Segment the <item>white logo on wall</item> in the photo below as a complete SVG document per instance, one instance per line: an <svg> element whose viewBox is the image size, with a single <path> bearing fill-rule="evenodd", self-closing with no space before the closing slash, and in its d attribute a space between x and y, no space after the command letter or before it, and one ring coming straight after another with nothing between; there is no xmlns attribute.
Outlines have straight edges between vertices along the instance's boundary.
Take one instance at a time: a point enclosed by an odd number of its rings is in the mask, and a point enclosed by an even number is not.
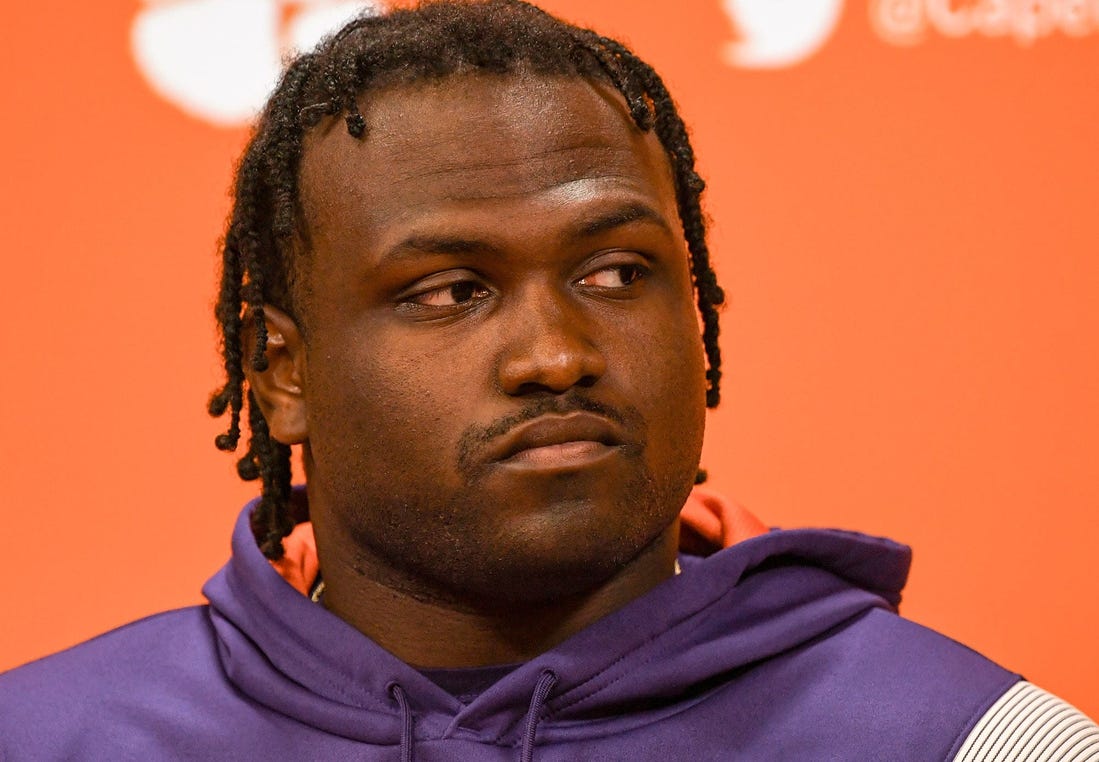
<svg viewBox="0 0 1099 762"><path fill-rule="evenodd" d="M1060 33L1072 37L1082 37L1099 31L1099 0L872 0L869 7L871 21L878 35L887 42L898 45L912 45L924 42L931 33L948 38L961 38L978 35L988 37L1012 37L1021 45L1029 45L1041 38Z"/></svg>
<svg viewBox="0 0 1099 762"><path fill-rule="evenodd" d="M285 56L295 50L309 50L324 36L361 12L380 12L385 0L144 0L133 24L131 42L138 68L155 91L191 115L220 126L236 126L251 122L277 81ZM869 0L870 21L881 40L896 45L917 45L934 33L951 39L971 36L1012 37L1023 46L1055 33L1078 38L1099 32L1099 0ZM821 49L832 35L843 12L844 0L718 0L733 26L734 38L722 51L726 62L739 68L768 69L791 67L803 62Z"/></svg>
<svg viewBox="0 0 1099 762"><path fill-rule="evenodd" d="M132 27L131 44L138 68L156 92L191 115L217 125L231 126L249 123L261 107L278 80L284 56L294 50L309 50L326 34L338 28L360 12L378 12L378 1L343 2L328 0L146 0Z"/></svg>
<svg viewBox="0 0 1099 762"><path fill-rule="evenodd" d="M778 68L796 65L816 53L830 37L842 13L843 0L722 0L722 6L732 22L736 38L725 47L724 56L727 63L741 68Z"/></svg>
<svg viewBox="0 0 1099 762"><path fill-rule="evenodd" d="M145 0L133 24L131 40L134 57L142 74L157 93L193 116L220 126L238 126L252 121L276 82L285 56L293 50L310 50L324 35L336 29L359 12L380 12L383 0ZM723 50L726 62L742 68L777 68L795 65L815 53L829 38L841 15L844 0L719 0L732 23L735 39Z"/></svg>

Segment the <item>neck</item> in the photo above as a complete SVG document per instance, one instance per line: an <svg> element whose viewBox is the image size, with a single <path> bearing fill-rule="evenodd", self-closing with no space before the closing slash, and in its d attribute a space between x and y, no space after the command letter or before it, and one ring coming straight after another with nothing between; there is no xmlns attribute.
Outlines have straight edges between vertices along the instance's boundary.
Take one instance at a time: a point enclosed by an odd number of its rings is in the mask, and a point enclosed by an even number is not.
<svg viewBox="0 0 1099 762"><path fill-rule="evenodd" d="M325 584L323 603L331 611L408 664L422 668L463 668L527 661L548 650L589 625L634 600L673 575L678 544L678 521L674 523L608 580L582 592L546 601L524 602L462 601L454 597L415 594L414 580L396 580L391 570L371 569L374 564L364 561L361 551L347 556L337 547L318 541Z"/></svg>

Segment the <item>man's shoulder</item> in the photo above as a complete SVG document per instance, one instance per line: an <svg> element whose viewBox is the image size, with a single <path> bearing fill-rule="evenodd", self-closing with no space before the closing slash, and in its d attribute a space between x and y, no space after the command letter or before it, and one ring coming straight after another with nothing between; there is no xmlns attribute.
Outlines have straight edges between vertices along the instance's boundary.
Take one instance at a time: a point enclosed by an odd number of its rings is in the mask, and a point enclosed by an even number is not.
<svg viewBox="0 0 1099 762"><path fill-rule="evenodd" d="M214 642L206 606L196 606L158 613L126 624L71 647L16 668L0 675L0 701L5 700L13 687L42 691L57 687L63 690L91 684L100 691L109 687L108 681L125 680L167 668L177 670L181 665L191 663L196 655L208 653Z"/></svg>
<svg viewBox="0 0 1099 762"><path fill-rule="evenodd" d="M874 609L805 649L818 665L827 665L822 678L809 689L839 700L843 713L831 711L815 717L811 707L798 718L802 725L820 721L826 735L853 737L858 727L876 727L874 754L879 758L905 758L905 747L916 743L934 759L974 761L980 760L1083 759L1099 751L1099 727L1071 705L1031 684L967 646L929 628L882 609ZM823 702L809 702L809 707L820 706Z"/></svg>
<svg viewBox="0 0 1099 762"><path fill-rule="evenodd" d="M872 609L848 625L821 639L808 650L830 664L833 680L843 674L860 683L863 696L891 696L893 703L900 701L946 710L949 704L956 703L955 713L967 702L976 712L985 710L1005 691L1022 678L966 645L930 628L883 609Z"/></svg>
<svg viewBox="0 0 1099 762"><path fill-rule="evenodd" d="M123 626L68 649L30 663L0 675L0 738L3 750L39 749L47 759L66 755L66 749L76 750L85 738L112 733L111 724L142 724L151 714L170 706L186 714L190 707L211 703L211 697L230 690L221 672L215 638L206 607L200 606L160 613ZM52 748L53 743L72 746ZM112 718L112 723L103 723L106 717Z"/></svg>
<svg viewBox="0 0 1099 762"><path fill-rule="evenodd" d="M910 759L912 748L921 748L922 758L951 759L966 736L997 699L1020 680L1020 676L1005 669L975 651L939 633L883 609L873 609L758 668L756 675L747 678L771 703L782 697L798 697L789 711L772 711L766 720L771 726L770 737L785 739L785 758L812 758L813 749L832 748L840 758Z"/></svg>
<svg viewBox="0 0 1099 762"><path fill-rule="evenodd" d="M896 663L898 669L917 669L926 675L925 684L935 685L940 681L972 680L975 673L988 675L994 683L1020 679L1017 674L1009 672L976 650L936 630L881 608L871 610L844 629L844 636L850 640L849 646L863 659L870 657L885 663Z"/></svg>

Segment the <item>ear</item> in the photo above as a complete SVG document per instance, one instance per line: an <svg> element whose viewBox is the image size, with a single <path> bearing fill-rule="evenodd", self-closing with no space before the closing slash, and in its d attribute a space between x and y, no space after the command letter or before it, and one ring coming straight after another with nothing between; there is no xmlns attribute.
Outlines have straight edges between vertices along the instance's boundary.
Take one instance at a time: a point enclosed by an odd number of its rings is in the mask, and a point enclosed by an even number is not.
<svg viewBox="0 0 1099 762"><path fill-rule="evenodd" d="M245 373L249 387L259 404L273 439L287 445L303 443L308 437L306 409L303 391L305 376L305 349L301 332L291 317L273 306L265 305L263 309L267 331L266 353L268 368L264 371L255 371L250 361L256 338L254 322L246 318L242 339Z"/></svg>

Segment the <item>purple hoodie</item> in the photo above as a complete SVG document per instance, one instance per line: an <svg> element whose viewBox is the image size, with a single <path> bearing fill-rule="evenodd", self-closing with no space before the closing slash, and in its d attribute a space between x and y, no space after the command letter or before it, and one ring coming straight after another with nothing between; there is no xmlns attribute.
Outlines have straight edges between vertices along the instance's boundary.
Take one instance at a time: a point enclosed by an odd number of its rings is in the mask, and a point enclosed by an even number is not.
<svg viewBox="0 0 1099 762"><path fill-rule="evenodd" d="M232 559L203 588L210 604L155 615L0 676L0 760L319 759L395 760L663 760L952 759L981 716L1020 679L974 652L895 614L910 563L910 550L887 540L838 531L772 531L708 556L681 556L682 573L503 677L466 705L285 582L259 552L248 527L249 505L235 527Z"/></svg>

